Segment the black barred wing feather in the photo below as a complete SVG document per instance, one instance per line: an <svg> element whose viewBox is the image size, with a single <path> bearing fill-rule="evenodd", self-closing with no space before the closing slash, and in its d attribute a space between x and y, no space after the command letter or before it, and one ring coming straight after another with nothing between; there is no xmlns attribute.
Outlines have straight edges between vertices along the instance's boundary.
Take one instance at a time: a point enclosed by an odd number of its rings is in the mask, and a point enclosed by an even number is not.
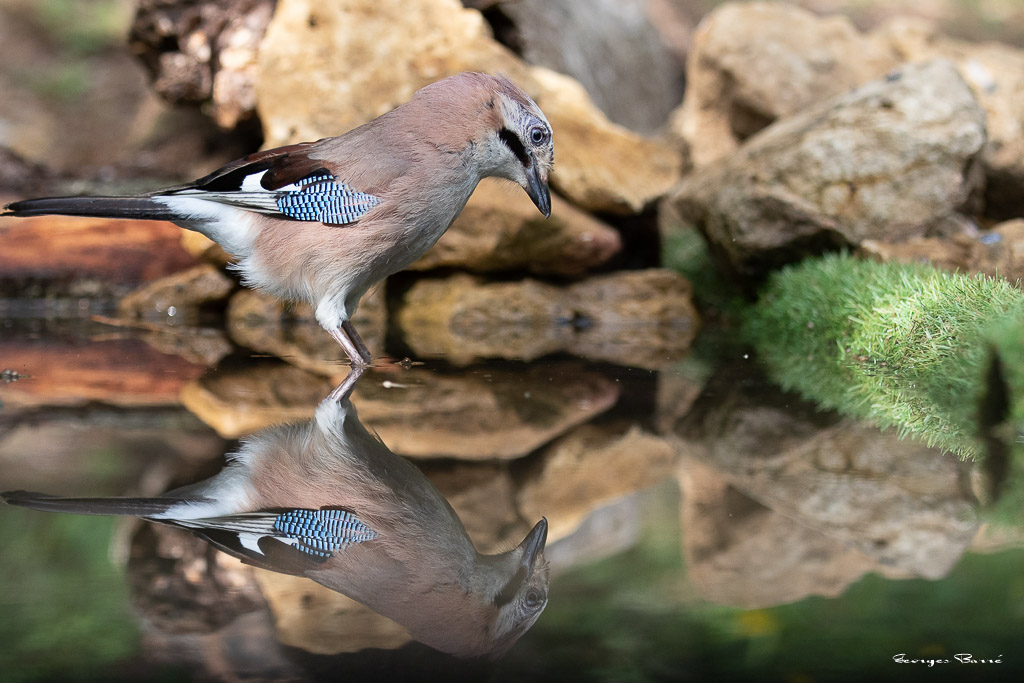
<svg viewBox="0 0 1024 683"><path fill-rule="evenodd" d="M336 508L325 508L319 510L295 509L249 513L204 519L178 519L171 523L195 532L226 552L250 564L270 570L297 575L316 568L332 556L356 544L374 540L379 534L348 510Z"/></svg>

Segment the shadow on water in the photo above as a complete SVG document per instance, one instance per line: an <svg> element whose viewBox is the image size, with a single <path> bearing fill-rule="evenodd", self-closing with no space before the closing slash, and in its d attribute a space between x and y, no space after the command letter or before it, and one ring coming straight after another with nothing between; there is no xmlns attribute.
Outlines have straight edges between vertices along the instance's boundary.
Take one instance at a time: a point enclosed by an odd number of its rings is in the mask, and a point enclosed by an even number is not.
<svg viewBox="0 0 1024 683"><path fill-rule="evenodd" d="M769 384L741 349L710 361L695 355L643 369L555 354L535 361L384 361L322 403L348 372L341 364L315 374L275 358L198 353L202 338L171 344L144 331L88 326L59 330L20 323L0 336L0 364L13 371L0 386L0 488L92 497L131 496L132 501L64 502L23 495L12 500L31 507L135 515L113 519L0 508L4 545L0 664L12 679L273 679L524 680L845 680L850 670L900 680L997 668L1000 676L1022 669L1013 653L1024 613L1019 577L1021 533L982 522L971 467L938 451L823 411ZM442 652L477 655L508 650L504 657L461 659ZM963 664L954 655L965 654L1002 663ZM535 524L546 517L546 545ZM183 515L181 499L197 499Z"/></svg>

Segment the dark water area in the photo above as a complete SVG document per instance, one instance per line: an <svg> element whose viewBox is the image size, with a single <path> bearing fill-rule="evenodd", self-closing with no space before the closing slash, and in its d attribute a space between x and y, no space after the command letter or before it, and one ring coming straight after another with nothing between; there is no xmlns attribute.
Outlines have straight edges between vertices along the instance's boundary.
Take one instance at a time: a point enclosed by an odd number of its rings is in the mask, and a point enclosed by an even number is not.
<svg viewBox="0 0 1024 683"><path fill-rule="evenodd" d="M512 550L541 517L547 518L548 603L532 628L500 659L452 657L411 639L403 627L306 578L254 569L182 529L126 517L84 516L1 506L0 668L4 680L463 680L774 680L787 681L1003 679L1022 672L1018 645L1024 614L1021 531L989 523L975 495L977 474L952 456L819 410L764 380L755 357L705 336L692 355L652 371L558 355L531 362L479 362L462 368L443 359L383 359L357 381L350 400L362 428L379 437L383 455L411 461L451 505L480 553ZM212 367L154 341L153 331L113 327L79 319L46 321L10 312L0 333L0 489L80 496L151 496L216 475L249 434L278 435L276 424L320 425L322 399L347 375L345 366L330 378L237 348ZM435 629L453 628L443 613Z"/></svg>

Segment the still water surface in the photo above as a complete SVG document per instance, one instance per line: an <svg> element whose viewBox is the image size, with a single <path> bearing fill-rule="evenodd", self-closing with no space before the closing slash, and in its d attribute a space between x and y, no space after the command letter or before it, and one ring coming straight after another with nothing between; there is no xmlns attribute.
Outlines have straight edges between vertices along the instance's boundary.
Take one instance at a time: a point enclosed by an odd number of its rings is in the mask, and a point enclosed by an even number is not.
<svg viewBox="0 0 1024 683"><path fill-rule="evenodd" d="M451 504L480 552L496 553L514 548L542 516L550 523L545 556L550 565L548 604L534 626L499 661L456 659L410 639L406 630L310 580L251 568L180 529L123 518L71 516L0 506L0 666L4 680L359 680L784 680L789 681L1003 679L1020 675L1024 598L1022 533L988 524L975 499L972 467L933 450L830 414L772 386L743 351L710 353L705 350L657 369L631 368L564 356L530 362L481 362L462 368L437 357L407 364L388 359L360 378L350 399L362 426L378 435L388 451L411 460ZM310 424L318 404L345 375L344 366L330 379L239 349L215 363L145 333L82 323L56 327L20 320L0 332L0 369L12 370L0 387L0 490L23 489L75 496L151 496L216 475L245 436L283 422Z"/></svg>

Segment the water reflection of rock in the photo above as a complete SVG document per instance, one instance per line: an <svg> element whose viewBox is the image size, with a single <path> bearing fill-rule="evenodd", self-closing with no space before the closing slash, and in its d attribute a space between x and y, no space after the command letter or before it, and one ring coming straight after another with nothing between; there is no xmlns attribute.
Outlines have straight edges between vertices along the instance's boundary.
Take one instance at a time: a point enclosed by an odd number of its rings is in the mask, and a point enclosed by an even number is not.
<svg viewBox="0 0 1024 683"><path fill-rule="evenodd" d="M919 577L939 579L953 568L977 532L979 524L963 463L932 448L816 411L796 397L748 380L743 386L735 378L719 377L714 384L714 397L683 428L688 453L681 459L678 474L683 494L684 547L691 575L707 597L725 603L753 607L789 602L810 594L835 595L869 570L894 578Z"/></svg>

